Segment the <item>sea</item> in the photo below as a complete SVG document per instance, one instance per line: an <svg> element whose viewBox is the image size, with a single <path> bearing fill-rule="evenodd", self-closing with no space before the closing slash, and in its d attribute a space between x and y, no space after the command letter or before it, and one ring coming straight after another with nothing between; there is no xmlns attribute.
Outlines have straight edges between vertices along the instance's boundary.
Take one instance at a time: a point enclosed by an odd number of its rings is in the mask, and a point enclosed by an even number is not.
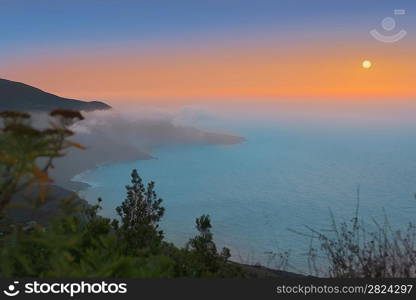
<svg viewBox="0 0 416 300"><path fill-rule="evenodd" d="M232 145L166 145L153 150L154 159L105 164L77 175L74 179L91 185L80 193L90 202L94 204L99 196L103 199L103 216L116 217L115 209L126 197L125 185L129 184L132 169L137 169L144 182L155 181L157 193L163 200L166 211L161 224L167 239L181 247L196 233L195 218L207 213L211 218L215 240L218 246L231 248L233 260L250 264L261 264L271 267L279 267L279 253L287 253L289 264L284 264L290 271L307 272L307 254L310 247L319 247L319 241L310 235L310 229L329 232L332 222L348 222L355 216L357 209L360 218L367 224L388 222L392 228L403 229L416 218L416 139L414 123L386 122L337 122L333 119L317 122L302 120L289 121L271 118L227 118L223 117L192 119L192 125L202 129L227 132L246 138L243 143Z"/></svg>

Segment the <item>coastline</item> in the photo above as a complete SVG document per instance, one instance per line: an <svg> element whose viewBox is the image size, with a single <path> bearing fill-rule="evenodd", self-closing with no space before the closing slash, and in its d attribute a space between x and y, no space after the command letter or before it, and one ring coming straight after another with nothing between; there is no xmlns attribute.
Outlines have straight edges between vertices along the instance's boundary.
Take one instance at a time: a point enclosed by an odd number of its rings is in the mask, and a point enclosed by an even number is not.
<svg viewBox="0 0 416 300"><path fill-rule="evenodd" d="M74 179L76 176L81 174L86 171L95 169L103 165L121 162L125 162L139 160L147 160L156 158L148 154L139 151L136 155L130 155L124 159L119 159L101 160L98 158L94 160L85 161L80 165L74 164L73 159L63 159L56 163L56 169L65 170L64 172L55 170L53 170L51 177L55 179L54 184L61 187L72 191L73 192L77 193L82 190L89 188L90 184L80 181ZM78 162L82 159L74 159Z"/></svg>
<svg viewBox="0 0 416 300"><path fill-rule="evenodd" d="M101 112L88 114L83 121L76 124L72 129L75 134L71 139L78 144L83 146L85 150L70 148L64 156L54 161L55 168L51 170L50 177L56 181L53 183L76 192L83 189L88 188L88 184L74 180L75 176L104 164L154 159L153 152L161 147L166 147L180 145L234 145L243 143L245 138L231 133L201 129L187 125L178 125L168 118L161 118L145 117L141 115L132 117L112 110L108 112Z"/></svg>
<svg viewBox="0 0 416 300"><path fill-rule="evenodd" d="M136 146L131 143L121 142L117 143L114 139L108 139L98 142L94 136L88 135L80 135L75 138L81 145L86 146L87 151L70 150L65 157L56 160L55 167L51 172L51 178L55 179L54 184L74 192L78 192L91 186L87 183L76 180L76 176L81 174L86 171L95 169L103 165L117 163L141 160L145 160L158 159L148 152L152 150L143 151L140 146ZM215 145L228 146L241 144L247 140L243 137L234 135L204 131L192 128L197 134L188 137L185 131L184 137L178 136L178 141L160 141L156 144L148 147L154 150L162 146L177 145L177 144L190 145ZM108 144L112 145L117 144L117 147L112 146L113 148L107 146Z"/></svg>
<svg viewBox="0 0 416 300"><path fill-rule="evenodd" d="M85 172L91 171L106 165L117 163L123 163L131 161L138 161L145 160L158 159L155 157L150 155L146 157L140 156L126 160L116 160L101 162L90 168L84 169L79 172L75 174L71 174L72 176L65 184L64 182L65 188L72 190L70 191L72 191L77 193L84 190L92 187L93 186L85 182L78 180L77 181L77 177L81 175Z"/></svg>

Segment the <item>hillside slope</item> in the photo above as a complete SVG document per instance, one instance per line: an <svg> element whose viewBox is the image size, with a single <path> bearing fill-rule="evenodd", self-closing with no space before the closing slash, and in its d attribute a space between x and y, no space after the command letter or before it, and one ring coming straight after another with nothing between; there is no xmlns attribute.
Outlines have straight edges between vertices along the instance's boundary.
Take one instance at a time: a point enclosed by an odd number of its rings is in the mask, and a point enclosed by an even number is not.
<svg viewBox="0 0 416 300"><path fill-rule="evenodd" d="M95 101L87 102L78 100L63 98L43 91L39 89L25 84L4 79L0 79L0 110L34 111L49 111L58 108L87 111L111 109L110 106L102 102Z"/></svg>

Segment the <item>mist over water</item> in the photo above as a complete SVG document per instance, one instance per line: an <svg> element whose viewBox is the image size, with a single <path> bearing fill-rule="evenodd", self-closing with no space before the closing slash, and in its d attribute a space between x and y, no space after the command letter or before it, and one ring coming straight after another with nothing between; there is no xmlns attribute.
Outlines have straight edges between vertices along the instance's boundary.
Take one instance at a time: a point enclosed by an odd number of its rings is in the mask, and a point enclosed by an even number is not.
<svg viewBox="0 0 416 300"><path fill-rule="evenodd" d="M293 233L289 229L306 232L305 225L318 229L330 228L330 208L339 221L352 219L356 208L357 188L360 187L360 215L370 222L372 217L382 220L385 212L393 228L402 228L409 222L414 220L416 209L416 140L414 132L415 124L412 118L413 104L409 102L400 109L352 107L340 110L328 106L324 109L282 110L260 109L256 106L222 109L198 106L182 108L173 114L172 123L192 126L200 129L225 132L244 137L247 141L234 145L164 145L151 152L155 159L106 164L78 175L74 179L88 183L92 187L81 192L91 202L102 196L105 215L115 216L114 210L125 198L124 186L129 183L131 170L136 167L145 181L155 180L157 193L163 198L166 212L162 225L168 239L182 246L195 233L194 218L206 213L212 217L213 229L217 244L231 248L234 259L248 263L267 262L266 251L291 250L291 264L304 271L306 267L306 252L310 242L308 238Z"/></svg>

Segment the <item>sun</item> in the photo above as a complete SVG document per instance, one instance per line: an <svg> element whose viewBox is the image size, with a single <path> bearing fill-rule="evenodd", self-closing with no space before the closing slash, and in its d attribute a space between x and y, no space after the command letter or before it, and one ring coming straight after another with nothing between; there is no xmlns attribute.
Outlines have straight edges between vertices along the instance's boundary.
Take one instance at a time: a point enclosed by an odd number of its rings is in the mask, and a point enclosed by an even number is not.
<svg viewBox="0 0 416 300"><path fill-rule="evenodd" d="M364 60L362 63L362 67L366 69L370 69L372 66L372 62L368 60Z"/></svg>

